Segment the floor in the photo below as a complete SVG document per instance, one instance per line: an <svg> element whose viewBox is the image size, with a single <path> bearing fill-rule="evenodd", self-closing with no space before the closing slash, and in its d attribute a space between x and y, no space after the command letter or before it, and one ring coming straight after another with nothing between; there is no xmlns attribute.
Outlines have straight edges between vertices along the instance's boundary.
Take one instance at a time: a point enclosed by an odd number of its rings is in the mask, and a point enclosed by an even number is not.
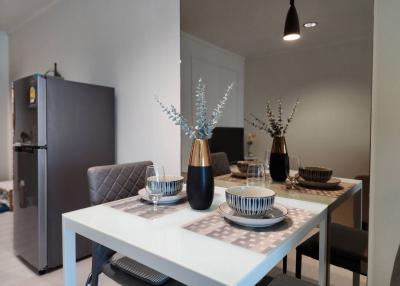
<svg viewBox="0 0 400 286"><path fill-rule="evenodd" d="M24 265L13 253L12 241L13 231L13 219L12 212L7 212L0 215L0 284L4 286L20 286L24 285L35 286L59 286L63 285L63 270L59 269L40 276L37 275ZM352 285L352 273L348 271L333 266L331 269L331 285L341 286ZM303 277L309 281L316 282L318 275L318 265L317 261L307 258L303 258ZM84 285L91 266L91 259L89 258L79 262L77 267L78 285ZM289 272L294 271L295 261L295 253L291 252L288 259L288 266ZM103 275L100 278L100 286L113 286L118 285ZM279 264L271 273L272 276L279 275L281 272ZM366 286L366 278L362 276L360 286Z"/></svg>

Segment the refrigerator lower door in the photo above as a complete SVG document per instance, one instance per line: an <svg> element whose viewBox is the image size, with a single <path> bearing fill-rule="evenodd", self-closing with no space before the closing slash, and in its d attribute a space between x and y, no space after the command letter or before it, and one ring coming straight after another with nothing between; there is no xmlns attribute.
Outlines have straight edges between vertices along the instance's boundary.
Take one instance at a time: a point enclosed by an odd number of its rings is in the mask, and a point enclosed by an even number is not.
<svg viewBox="0 0 400 286"><path fill-rule="evenodd" d="M14 249L17 255L39 271L45 270L47 266L47 236L46 219L47 215L46 194L46 149L41 149L38 147L15 147L14 152Z"/></svg>

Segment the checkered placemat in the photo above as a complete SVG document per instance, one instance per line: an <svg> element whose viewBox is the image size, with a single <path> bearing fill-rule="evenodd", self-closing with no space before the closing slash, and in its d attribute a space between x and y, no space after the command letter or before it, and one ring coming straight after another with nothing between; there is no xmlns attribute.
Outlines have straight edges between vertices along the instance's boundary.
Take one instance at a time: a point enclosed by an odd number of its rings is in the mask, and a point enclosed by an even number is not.
<svg viewBox="0 0 400 286"><path fill-rule="evenodd" d="M325 196L333 198L338 198L351 189L355 186L355 184L349 183L341 182L337 188L333 189L317 189L307 188L299 186L295 189L290 189L290 192L295 192L309 194L314 195ZM228 175L224 175L216 177L216 181L217 180L239 184L246 184L246 179L235 177L229 174ZM287 191L286 184L278 183L273 183L267 188L277 191Z"/></svg>
<svg viewBox="0 0 400 286"><path fill-rule="evenodd" d="M291 192L295 192L308 194L315 195L324 196L333 198L337 198L341 196L348 191L352 189L355 185L356 184L341 182L337 188L331 189L315 189L298 186L294 189L290 189ZM285 184L272 184L270 188L274 191L274 188L278 188L281 190L287 190Z"/></svg>
<svg viewBox="0 0 400 286"><path fill-rule="evenodd" d="M308 221L316 215L308 210L297 208L288 208L288 215L285 220L273 226L258 229L243 227L230 222L222 217L217 210L207 216L185 225L182 227L185 229L232 244L246 248L264 254L275 248L301 227Z"/></svg>
<svg viewBox="0 0 400 286"><path fill-rule="evenodd" d="M166 215L174 213L182 209L189 207L189 206L186 200L182 201L177 204L167 204L159 205L157 211L152 210L154 206L144 201L139 196L135 196L124 199L107 203L103 205L105 205L118 210L123 211L130 214L139 216L148 219L153 219L162 217Z"/></svg>

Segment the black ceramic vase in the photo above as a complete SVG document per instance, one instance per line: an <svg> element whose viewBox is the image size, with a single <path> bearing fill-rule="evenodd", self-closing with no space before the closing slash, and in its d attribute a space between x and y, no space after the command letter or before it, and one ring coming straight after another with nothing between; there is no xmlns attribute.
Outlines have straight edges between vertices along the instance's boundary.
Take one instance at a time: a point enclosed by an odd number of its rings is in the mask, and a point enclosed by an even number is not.
<svg viewBox="0 0 400 286"><path fill-rule="evenodd" d="M277 136L273 138L272 147L270 157L270 163L269 165L271 178L275 181L279 182L283 182L286 180L289 173L289 157L287 151L286 142L284 136Z"/></svg>
<svg viewBox="0 0 400 286"><path fill-rule="evenodd" d="M187 177L187 187L186 185L188 201L191 207L192 208L198 210L204 210L209 208L212 203L214 195L214 180L212 171L208 140L195 139L192 144Z"/></svg>

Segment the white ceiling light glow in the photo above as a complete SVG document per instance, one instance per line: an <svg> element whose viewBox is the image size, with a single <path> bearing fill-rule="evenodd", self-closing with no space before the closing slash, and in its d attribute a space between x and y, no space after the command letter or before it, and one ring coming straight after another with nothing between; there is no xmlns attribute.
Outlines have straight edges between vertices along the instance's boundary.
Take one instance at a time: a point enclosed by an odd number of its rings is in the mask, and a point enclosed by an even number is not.
<svg viewBox="0 0 400 286"><path fill-rule="evenodd" d="M318 22L313 21L309 21L311 22L308 22L302 25L306 28L313 28L317 26L318 26Z"/></svg>

